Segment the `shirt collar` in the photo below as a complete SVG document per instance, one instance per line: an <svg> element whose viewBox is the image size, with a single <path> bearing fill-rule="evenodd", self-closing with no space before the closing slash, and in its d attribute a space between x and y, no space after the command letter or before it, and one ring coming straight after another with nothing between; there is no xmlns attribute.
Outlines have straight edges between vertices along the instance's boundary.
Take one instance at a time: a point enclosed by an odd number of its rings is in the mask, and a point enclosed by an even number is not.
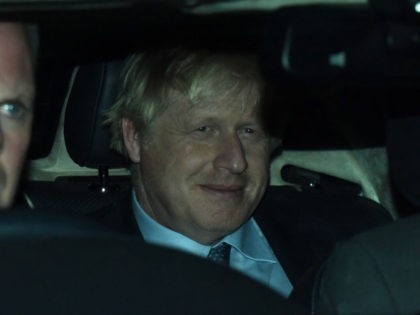
<svg viewBox="0 0 420 315"><path fill-rule="evenodd" d="M182 234L172 230L160 224L149 216L144 210L140 204L133 189L132 196L132 201L135 217L138 224L144 240L148 243L180 250L206 258L212 246L204 245L197 242L189 238ZM238 229L226 236L215 245L225 242L229 244L247 258L257 261L263 261L275 263L276 259L259 227L253 218L247 221Z"/></svg>
<svg viewBox="0 0 420 315"><path fill-rule="evenodd" d="M247 222L234 232L228 235L222 240L228 243L243 255L249 259L257 261L263 261L272 263L276 263L276 258L264 236L254 219L250 218Z"/></svg>
<svg viewBox="0 0 420 315"><path fill-rule="evenodd" d="M199 243L192 240L185 236L162 225L150 217L143 209L138 201L133 189L132 196L132 201L135 217L145 242L157 245L182 250L201 257L206 257L211 247Z"/></svg>

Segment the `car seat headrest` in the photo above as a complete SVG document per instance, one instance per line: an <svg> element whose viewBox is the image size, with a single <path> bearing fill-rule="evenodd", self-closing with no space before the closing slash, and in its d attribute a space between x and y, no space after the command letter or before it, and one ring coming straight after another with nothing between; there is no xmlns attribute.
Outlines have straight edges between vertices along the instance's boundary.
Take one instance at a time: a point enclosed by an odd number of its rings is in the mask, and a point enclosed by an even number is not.
<svg viewBox="0 0 420 315"><path fill-rule="evenodd" d="M117 95L119 86L118 85L120 74L123 64L123 60L114 60L116 61L94 63L80 66L76 74L68 99L64 127L64 135L67 149L70 156L75 162L81 166L91 167L96 168L100 166L115 167L113 168L128 166L128 159L110 149L110 136L108 128L103 124L104 112L113 105Z"/></svg>

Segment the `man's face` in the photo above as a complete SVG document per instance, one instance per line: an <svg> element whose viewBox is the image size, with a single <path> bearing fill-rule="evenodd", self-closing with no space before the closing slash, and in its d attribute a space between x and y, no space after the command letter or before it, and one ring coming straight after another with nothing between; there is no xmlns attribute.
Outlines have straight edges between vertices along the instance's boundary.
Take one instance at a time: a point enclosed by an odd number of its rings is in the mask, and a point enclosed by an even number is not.
<svg viewBox="0 0 420 315"><path fill-rule="evenodd" d="M158 222L203 244L213 243L242 225L251 215L257 206L264 192L268 179L268 138L264 131L258 118L257 92L247 90L234 97L221 97L217 99L208 99L193 107L185 101L179 101L171 105L151 126L149 139L133 142L139 146L133 150L128 150L133 162L139 162L139 185L136 189L139 200L146 212ZM243 107L244 98L249 105ZM123 125L131 125L127 120Z"/></svg>
<svg viewBox="0 0 420 315"><path fill-rule="evenodd" d="M12 203L15 193L29 140L32 120L32 103L34 95L33 69L28 46L25 40L24 30L21 25L9 23L0 23L0 208L8 207Z"/></svg>

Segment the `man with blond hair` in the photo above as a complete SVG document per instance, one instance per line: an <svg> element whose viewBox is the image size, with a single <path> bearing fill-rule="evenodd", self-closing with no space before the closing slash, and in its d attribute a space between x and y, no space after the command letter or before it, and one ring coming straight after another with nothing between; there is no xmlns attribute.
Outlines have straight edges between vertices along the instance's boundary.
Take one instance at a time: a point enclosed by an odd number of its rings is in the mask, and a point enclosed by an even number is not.
<svg viewBox="0 0 420 315"><path fill-rule="evenodd" d="M258 66L257 59L251 55L220 53L174 49L132 56L128 61L123 72L122 87L116 103L108 112L106 122L110 125L112 137L112 147L131 159L131 172L134 186L130 203L119 206L119 211L129 213L128 220L146 242L176 249L225 264L261 282L284 296L288 296L293 288L283 262L278 257L285 257L277 243L273 246L267 239L264 231L253 215L263 196L268 183L271 142L261 120L262 93L265 87ZM126 225L122 230L131 230Z"/></svg>

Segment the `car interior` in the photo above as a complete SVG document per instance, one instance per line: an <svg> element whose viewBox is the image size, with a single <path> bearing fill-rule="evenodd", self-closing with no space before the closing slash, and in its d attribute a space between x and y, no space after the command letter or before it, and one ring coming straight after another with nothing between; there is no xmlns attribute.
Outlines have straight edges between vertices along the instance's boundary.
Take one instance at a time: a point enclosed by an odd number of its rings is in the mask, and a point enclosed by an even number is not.
<svg viewBox="0 0 420 315"><path fill-rule="evenodd" d="M415 1L353 0L310 1L264 0L246 1L238 0L112 1L41 0L37 1L0 1L1 19L37 23L40 36L40 51L38 60L36 108L32 140L16 206L19 211L0 214L0 246L4 255L0 273L10 290L1 300L0 307L9 314L33 313L38 314L129 314L133 313L158 314L176 313L185 314L300 314L309 301L304 298L290 303L234 273L228 273L220 268L202 267L195 259L170 251L160 251L115 233L83 217L88 217L131 192L129 161L109 148L109 132L103 123L103 113L113 105L118 91L121 71L127 57L134 52L180 46L227 51L244 51L258 53L263 71L278 87L282 96L267 108L268 124L276 136L281 132L275 128L287 113L287 126L281 131L282 145L271 155L269 188L262 202L276 210L276 217L293 222L287 235L302 234L322 244L323 253L308 250L295 263L303 270L326 258L336 243L361 232L415 214L419 205L418 162L419 146L409 136L419 134L417 96L419 63L415 56L418 51L418 18L411 8ZM226 305L224 312L214 308L205 297L219 281L225 284L219 305ZM167 304L157 303L163 287L171 291ZM162 261L171 260L177 271L173 280ZM317 222L324 232L314 235L307 222ZM186 310L182 296L191 296L191 310ZM199 282L195 276L204 272L208 285ZM146 271L152 266L162 272L152 275ZM17 297L18 291L28 299L23 304ZM252 299L265 305L242 303ZM36 290L39 283L44 283L43 291ZM306 244L291 244L299 248Z"/></svg>

